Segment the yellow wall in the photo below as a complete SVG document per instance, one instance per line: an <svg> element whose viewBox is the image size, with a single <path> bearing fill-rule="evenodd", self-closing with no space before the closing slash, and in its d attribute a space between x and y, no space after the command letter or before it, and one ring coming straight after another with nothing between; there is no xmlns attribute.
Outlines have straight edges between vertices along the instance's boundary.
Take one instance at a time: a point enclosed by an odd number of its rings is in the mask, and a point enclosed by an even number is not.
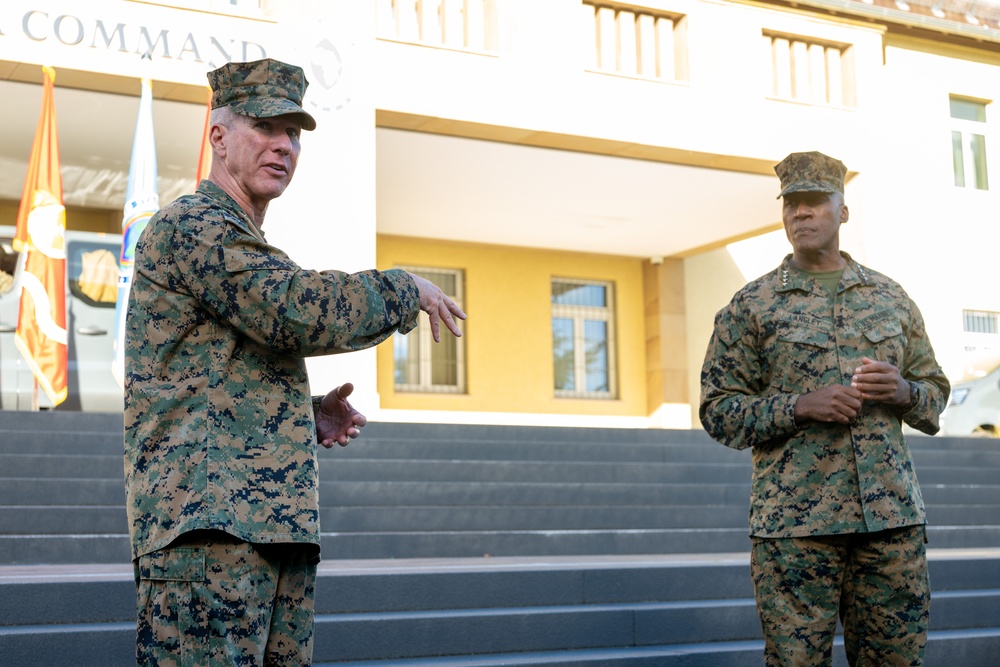
<svg viewBox="0 0 1000 667"><path fill-rule="evenodd" d="M388 343L378 347L378 387L382 408L391 409L480 411L631 416L646 416L646 385L642 260L633 258L459 243L381 235L377 239L377 267L384 270L399 265L465 270L466 313L470 317L463 326L466 349L467 391L466 395L395 393L393 382L392 344ZM553 397L550 286L552 276L613 281L615 285L619 398L615 400L594 400Z"/></svg>

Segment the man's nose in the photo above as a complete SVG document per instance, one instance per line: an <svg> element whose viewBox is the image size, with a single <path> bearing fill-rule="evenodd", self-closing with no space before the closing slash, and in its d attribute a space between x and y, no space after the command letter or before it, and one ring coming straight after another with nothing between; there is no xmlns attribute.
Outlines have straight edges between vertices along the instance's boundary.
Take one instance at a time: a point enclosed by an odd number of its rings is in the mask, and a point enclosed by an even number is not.
<svg viewBox="0 0 1000 667"><path fill-rule="evenodd" d="M273 144L274 150L282 154L289 154L292 149L292 142L291 137L284 133L278 133Z"/></svg>

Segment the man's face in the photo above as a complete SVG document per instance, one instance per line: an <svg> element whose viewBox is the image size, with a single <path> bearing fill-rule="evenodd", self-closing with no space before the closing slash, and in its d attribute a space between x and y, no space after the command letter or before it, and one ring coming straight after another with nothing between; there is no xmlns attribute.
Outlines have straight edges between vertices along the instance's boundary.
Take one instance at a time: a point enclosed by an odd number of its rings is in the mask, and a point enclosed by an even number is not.
<svg viewBox="0 0 1000 667"><path fill-rule="evenodd" d="M264 204L281 195L292 179L300 151L300 124L294 115L267 118L254 118L239 116L226 135L226 167L238 186L254 202Z"/></svg>
<svg viewBox="0 0 1000 667"><path fill-rule="evenodd" d="M782 215L783 223L787 238L796 252L808 252L839 251L839 226L848 221L849 213L841 193L808 192L799 192L785 195L783 199Z"/></svg>

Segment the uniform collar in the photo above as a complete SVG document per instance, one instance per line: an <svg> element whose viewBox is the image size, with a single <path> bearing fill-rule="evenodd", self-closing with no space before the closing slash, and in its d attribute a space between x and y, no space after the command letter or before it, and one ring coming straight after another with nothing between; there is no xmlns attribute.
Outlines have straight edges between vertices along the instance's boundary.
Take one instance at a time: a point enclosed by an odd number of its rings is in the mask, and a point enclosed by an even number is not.
<svg viewBox="0 0 1000 667"><path fill-rule="evenodd" d="M198 193L209 197L217 201L222 208L236 217L244 231L252 235L262 241L266 241L263 233L253 222L241 206L227 193L219 186L213 182L207 179L200 182L197 189Z"/></svg>
<svg viewBox="0 0 1000 667"><path fill-rule="evenodd" d="M782 262L778 270L779 284L775 291L782 292L799 290L818 293L822 291L814 280L806 273L794 267L791 262L792 255L788 254ZM841 255L847 261L840 283L841 287L846 290L856 285L870 285L871 281L863 267L851 258L848 253L841 251Z"/></svg>

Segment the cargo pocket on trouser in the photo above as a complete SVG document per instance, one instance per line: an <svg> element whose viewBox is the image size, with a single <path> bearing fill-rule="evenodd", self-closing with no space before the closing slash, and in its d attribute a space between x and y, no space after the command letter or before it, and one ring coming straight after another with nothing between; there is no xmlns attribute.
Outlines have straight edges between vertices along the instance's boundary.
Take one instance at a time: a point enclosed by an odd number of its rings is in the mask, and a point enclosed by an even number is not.
<svg viewBox="0 0 1000 667"><path fill-rule="evenodd" d="M140 557L136 566L137 582L137 664L152 667L196 667L204 664L205 633L208 627L204 605L200 603L194 590L205 581L205 554L203 549L190 547L174 547L160 550Z"/></svg>

